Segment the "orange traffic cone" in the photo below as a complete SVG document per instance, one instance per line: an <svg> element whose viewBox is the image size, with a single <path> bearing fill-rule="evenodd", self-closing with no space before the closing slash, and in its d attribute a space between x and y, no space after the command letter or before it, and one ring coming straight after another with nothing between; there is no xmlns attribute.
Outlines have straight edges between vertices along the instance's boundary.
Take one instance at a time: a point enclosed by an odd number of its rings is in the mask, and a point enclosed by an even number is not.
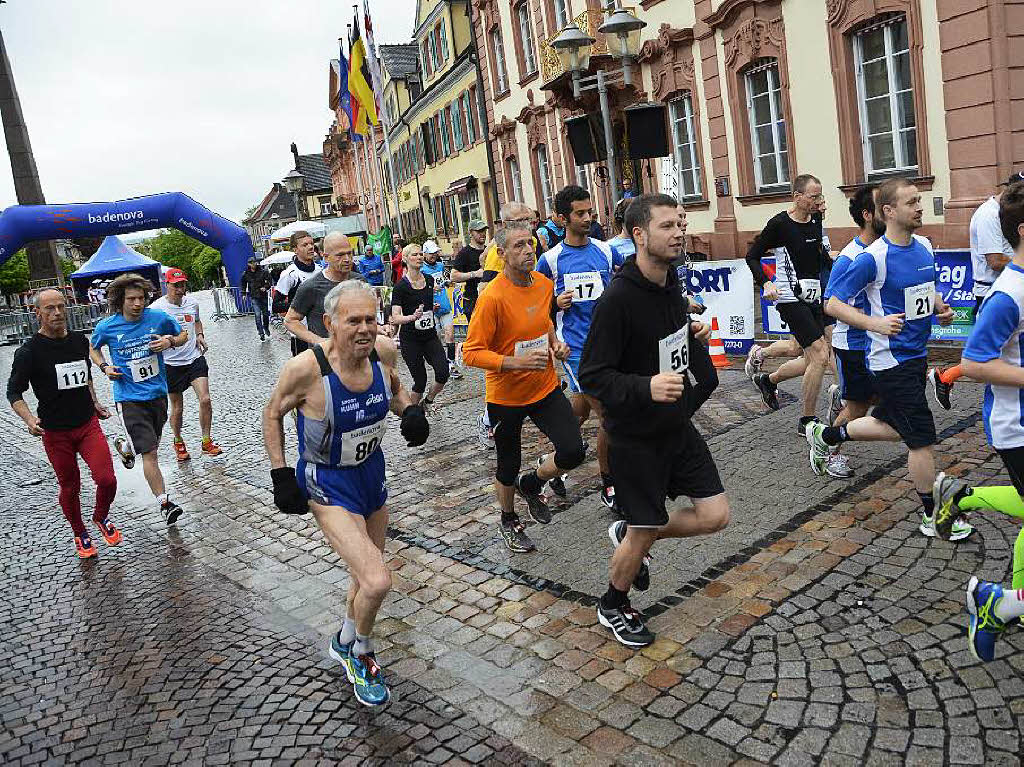
<svg viewBox="0 0 1024 767"><path fill-rule="evenodd" d="M724 345L721 338L717 317L712 317L712 330L709 351L714 367L718 369L723 369L731 367L726 355Z"/></svg>

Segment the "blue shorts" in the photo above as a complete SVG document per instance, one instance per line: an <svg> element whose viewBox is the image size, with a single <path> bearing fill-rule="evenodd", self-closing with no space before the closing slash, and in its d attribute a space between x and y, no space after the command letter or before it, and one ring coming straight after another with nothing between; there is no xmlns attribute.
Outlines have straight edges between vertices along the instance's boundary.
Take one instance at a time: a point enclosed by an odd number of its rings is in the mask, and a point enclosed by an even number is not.
<svg viewBox="0 0 1024 767"><path fill-rule="evenodd" d="M842 399L854 402L867 404L875 394L874 380L866 366L866 352L859 350L846 350L836 348L835 352L836 366Z"/></svg>
<svg viewBox="0 0 1024 767"><path fill-rule="evenodd" d="M581 359L581 353L575 354L571 354L562 363L565 372L565 376L568 383L568 389L570 393L576 394L583 393L579 381L579 367Z"/></svg>
<svg viewBox="0 0 1024 767"><path fill-rule="evenodd" d="M296 467L297 482L307 499L326 506L339 506L350 512L367 518L374 512L384 506L388 498L383 451L379 448L362 464L352 467L339 467L310 463L300 459Z"/></svg>

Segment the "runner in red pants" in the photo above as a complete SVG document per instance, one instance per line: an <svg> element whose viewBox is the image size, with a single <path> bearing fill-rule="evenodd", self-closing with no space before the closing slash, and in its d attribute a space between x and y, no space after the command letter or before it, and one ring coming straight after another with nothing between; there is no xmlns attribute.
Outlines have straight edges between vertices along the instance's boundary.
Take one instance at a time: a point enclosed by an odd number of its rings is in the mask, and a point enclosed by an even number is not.
<svg viewBox="0 0 1024 767"><path fill-rule="evenodd" d="M16 351L6 394L15 412L22 418L31 434L42 437L44 446L58 479L60 505L73 530L78 557L85 558L95 556L96 550L82 520L80 496L81 482L77 456L81 455L89 467L96 486L96 503L93 518L108 545L118 545L122 539L121 533L109 518L109 510L116 493L116 481L110 452L97 418L107 418L111 414L96 399L90 372L89 341L82 333L67 330L65 297L58 290L45 290L35 296L33 303L41 328ZM32 413L23 396L30 384L38 400L38 416Z"/></svg>

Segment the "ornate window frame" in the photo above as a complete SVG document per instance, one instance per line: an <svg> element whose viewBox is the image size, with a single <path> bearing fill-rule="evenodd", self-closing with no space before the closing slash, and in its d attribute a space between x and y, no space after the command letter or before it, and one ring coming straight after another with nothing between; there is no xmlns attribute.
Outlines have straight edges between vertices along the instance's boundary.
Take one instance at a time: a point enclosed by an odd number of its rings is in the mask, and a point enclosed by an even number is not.
<svg viewBox="0 0 1024 767"><path fill-rule="evenodd" d="M902 14L906 18L915 114L918 169L914 179L920 189L930 189L933 181L928 140L927 113L923 56L923 36L920 0L826 0L828 35L840 137L839 146L844 191L850 191L867 182L864 165L862 132L853 35L890 14ZM897 171L894 176L907 175Z"/></svg>

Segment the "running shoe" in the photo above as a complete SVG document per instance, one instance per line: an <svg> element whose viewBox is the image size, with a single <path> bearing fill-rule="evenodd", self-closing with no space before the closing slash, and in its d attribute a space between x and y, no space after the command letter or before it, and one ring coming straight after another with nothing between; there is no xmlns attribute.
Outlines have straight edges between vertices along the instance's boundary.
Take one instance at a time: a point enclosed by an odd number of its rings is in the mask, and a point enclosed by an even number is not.
<svg viewBox="0 0 1024 767"><path fill-rule="evenodd" d="M972 655L980 661L987 662L993 660L996 636L1005 630L1006 624L995 616L993 610L1004 593L1000 584L982 581L972 575L967 587L966 604L968 615L968 646Z"/></svg>
<svg viewBox="0 0 1024 767"><path fill-rule="evenodd" d="M760 373L763 365L763 347L753 343L748 353L744 366L744 372L749 379L753 380L755 376Z"/></svg>
<svg viewBox="0 0 1024 767"><path fill-rule="evenodd" d="M636 575L633 582L633 587L640 591L647 591L650 586L650 575L649 566L651 559L649 555L644 555L641 566ZM608 534L614 548L618 548L625 536L628 528L627 523L622 519L611 524L608 529Z"/></svg>
<svg viewBox="0 0 1024 767"><path fill-rule="evenodd" d="M86 532L81 536L74 537L77 554L80 559L86 559L96 556L97 551L91 540L90 536Z"/></svg>
<svg viewBox="0 0 1024 767"><path fill-rule="evenodd" d="M170 500L166 500L161 506L161 510L165 519L166 524L170 525L174 524L183 512L182 508Z"/></svg>
<svg viewBox="0 0 1024 767"><path fill-rule="evenodd" d="M824 475L830 454L830 446L824 441L822 435L826 425L815 420L808 423L805 428L805 436L810 447L809 458L810 465L815 474L819 476Z"/></svg>
<svg viewBox="0 0 1024 767"><path fill-rule="evenodd" d="M836 384L831 384L828 390L829 403L828 418L828 425L835 425L835 421L844 407L844 404L841 395L840 387Z"/></svg>
<svg viewBox="0 0 1024 767"><path fill-rule="evenodd" d="M557 497L565 499L567 495L567 490L564 483L567 474L562 474L546 482ZM537 463L538 469L547 459L548 455L543 455L538 458Z"/></svg>
<svg viewBox="0 0 1024 767"><path fill-rule="evenodd" d="M493 430L486 422L482 413L478 419L478 439L481 446L487 449L494 449L494 441Z"/></svg>
<svg viewBox="0 0 1024 767"><path fill-rule="evenodd" d="M654 641L655 637L645 624L640 613L633 608L628 602L619 608L605 609L599 601L597 607L597 616L600 624L610 629L617 640L623 645L636 648L648 646Z"/></svg>
<svg viewBox="0 0 1024 767"><path fill-rule="evenodd" d="M816 417L812 417L810 421L804 421L801 419L798 423L796 433L801 436L805 436L806 432L806 427L808 423L816 422L820 423L820 419Z"/></svg>
<svg viewBox="0 0 1024 767"><path fill-rule="evenodd" d="M536 550L536 546L526 533L521 521L517 518L513 521L508 523L501 522L499 528L505 543L509 550L514 553L528 553Z"/></svg>
<svg viewBox="0 0 1024 767"><path fill-rule="evenodd" d="M463 374L461 370L455 363L450 361L449 363L450 373L451 378L455 380L460 380L463 378Z"/></svg>
<svg viewBox="0 0 1024 767"><path fill-rule="evenodd" d="M936 402L944 409L948 411L951 410L951 401L950 397L953 384L948 384L941 380L940 375L942 371L937 368L931 368L928 372L927 377L932 389Z"/></svg>
<svg viewBox="0 0 1024 767"><path fill-rule="evenodd" d="M119 436L114 439L115 450L119 455L126 469L132 469L135 463L135 456L124 437Z"/></svg>
<svg viewBox="0 0 1024 767"><path fill-rule="evenodd" d="M780 406L778 401L777 392L777 386L770 381L768 374L758 373L751 379L759 391L766 406L772 410L778 410Z"/></svg>
<svg viewBox="0 0 1024 767"><path fill-rule="evenodd" d="M847 458L843 455L830 450L826 463L825 469L827 474L832 477L837 478L848 479L853 477L855 472L850 466Z"/></svg>
<svg viewBox="0 0 1024 767"><path fill-rule="evenodd" d="M108 517L104 519L95 521L100 530L103 537L107 544L111 546L117 546L122 540L122 535L120 531Z"/></svg>
<svg viewBox="0 0 1024 767"><path fill-rule="evenodd" d="M329 645L329 653L330 657L339 662L344 669L349 682L354 684L355 679L352 668L352 659L351 650L352 644L343 644L338 641L338 633L332 635Z"/></svg>
<svg viewBox="0 0 1024 767"><path fill-rule="evenodd" d="M185 445L184 441L176 441L174 443L174 448L178 462L184 462L190 460L190 455Z"/></svg>
<svg viewBox="0 0 1024 767"><path fill-rule="evenodd" d="M353 657L350 662L354 692L358 701L364 705L372 707L385 705L390 699L390 691L385 682L382 670L378 664L373 653Z"/></svg>
<svg viewBox="0 0 1024 767"><path fill-rule="evenodd" d="M517 492L527 502L528 512L532 519L538 523L543 524L549 524L552 518L550 510L539 493L528 493L522 490L520 483L525 473L517 477L514 485Z"/></svg>
<svg viewBox="0 0 1024 767"><path fill-rule="evenodd" d="M615 513L620 514L619 508L617 502L614 486L602 487L601 494L601 500L604 505Z"/></svg>
<svg viewBox="0 0 1024 767"><path fill-rule="evenodd" d="M947 540L954 542L962 540L968 537L974 530L973 526L966 522L963 517L959 517L953 522L949 538ZM936 537L936 533L934 517L923 514L919 530L922 534L928 537Z"/></svg>
<svg viewBox="0 0 1024 767"><path fill-rule="evenodd" d="M211 439L204 439L202 443L202 454L209 457L216 457L223 454L223 450Z"/></svg>
<svg viewBox="0 0 1024 767"><path fill-rule="evenodd" d="M964 516L958 505L958 501L963 495L968 486L965 482L954 477L948 476L943 472L939 472L934 482L932 494L935 508L934 517L934 530L937 537L947 541L952 540L952 532L956 521Z"/></svg>

